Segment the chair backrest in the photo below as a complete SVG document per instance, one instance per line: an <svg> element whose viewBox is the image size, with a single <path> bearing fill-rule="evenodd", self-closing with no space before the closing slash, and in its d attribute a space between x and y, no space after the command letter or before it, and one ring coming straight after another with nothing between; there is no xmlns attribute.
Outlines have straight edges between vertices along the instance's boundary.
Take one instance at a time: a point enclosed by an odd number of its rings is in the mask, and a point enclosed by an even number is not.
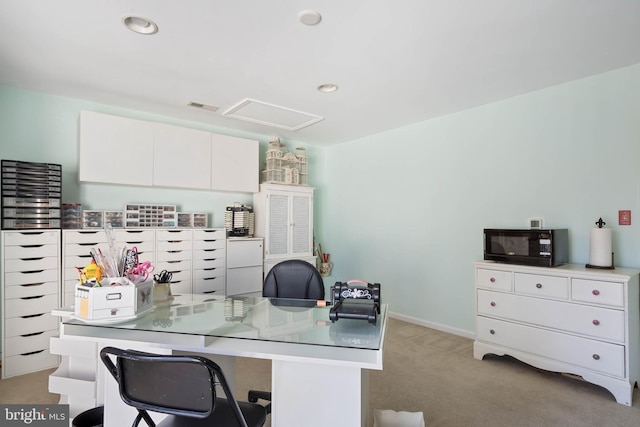
<svg viewBox="0 0 640 427"><path fill-rule="evenodd" d="M300 260L287 260L274 265L266 276L263 288L263 297L307 299L323 300L325 296L325 290L323 280L318 270L308 262Z"/></svg>
<svg viewBox="0 0 640 427"><path fill-rule="evenodd" d="M101 360L118 383L121 397L125 403L139 410L137 422L143 417L146 422L150 419L146 411L158 412L183 417L206 418L216 409L216 384L222 386L228 402L236 416L240 425L247 424L219 366L211 360L198 356L184 355L159 355L130 350L124 350L112 347L104 347L100 353ZM116 356L115 365L109 355Z"/></svg>

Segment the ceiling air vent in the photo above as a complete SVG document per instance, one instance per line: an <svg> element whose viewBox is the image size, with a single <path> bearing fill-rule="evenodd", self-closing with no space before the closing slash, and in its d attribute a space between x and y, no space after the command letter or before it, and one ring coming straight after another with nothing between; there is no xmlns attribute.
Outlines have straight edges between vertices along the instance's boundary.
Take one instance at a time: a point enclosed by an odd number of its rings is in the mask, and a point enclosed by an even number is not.
<svg viewBox="0 0 640 427"><path fill-rule="evenodd" d="M272 104L247 98L231 107L222 113L222 115L237 119L261 124L281 129L295 131L303 128L323 120L323 117Z"/></svg>
<svg viewBox="0 0 640 427"><path fill-rule="evenodd" d="M198 108L209 111L214 112L218 110L220 108L214 106L200 103L196 102L190 102L189 101L188 106Z"/></svg>

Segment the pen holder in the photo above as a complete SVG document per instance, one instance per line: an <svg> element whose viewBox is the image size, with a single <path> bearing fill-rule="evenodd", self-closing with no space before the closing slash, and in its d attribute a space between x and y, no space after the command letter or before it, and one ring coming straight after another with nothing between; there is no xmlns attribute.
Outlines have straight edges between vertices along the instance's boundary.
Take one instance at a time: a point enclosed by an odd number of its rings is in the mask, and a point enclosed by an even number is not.
<svg viewBox="0 0 640 427"><path fill-rule="evenodd" d="M173 296L171 292L170 282L160 282L153 280L153 303L160 303L173 300Z"/></svg>
<svg viewBox="0 0 640 427"><path fill-rule="evenodd" d="M324 262L320 264L320 269L319 269L321 276L325 277L330 276L332 268L333 268L333 262L328 262L326 263Z"/></svg>

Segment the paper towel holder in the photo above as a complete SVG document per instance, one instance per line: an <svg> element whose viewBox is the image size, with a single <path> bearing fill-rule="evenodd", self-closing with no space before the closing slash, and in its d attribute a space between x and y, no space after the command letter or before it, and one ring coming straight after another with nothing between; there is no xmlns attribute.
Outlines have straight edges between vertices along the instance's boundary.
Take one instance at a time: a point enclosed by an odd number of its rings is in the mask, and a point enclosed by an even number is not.
<svg viewBox="0 0 640 427"><path fill-rule="evenodd" d="M615 269L614 254L614 252L611 252L611 265L609 266L603 266L593 265L588 263L584 266L587 268L598 269L611 270ZM595 224L599 227L597 228L603 228L604 224L605 226L606 224L601 217Z"/></svg>

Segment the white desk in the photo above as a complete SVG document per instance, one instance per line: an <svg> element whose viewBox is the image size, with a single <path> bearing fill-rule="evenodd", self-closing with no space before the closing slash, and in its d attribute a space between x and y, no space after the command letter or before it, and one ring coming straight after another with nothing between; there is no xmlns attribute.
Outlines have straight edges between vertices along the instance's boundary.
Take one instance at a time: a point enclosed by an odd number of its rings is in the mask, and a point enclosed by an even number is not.
<svg viewBox="0 0 640 427"><path fill-rule="evenodd" d="M272 423L274 427L324 426L328 423L347 426L368 425L368 369L381 370L384 338L386 328L387 308L383 304L376 325L362 320L341 319L334 323L329 321L329 307L295 307L275 305L277 301L261 298L214 298L204 295L184 295L176 297L171 306L159 307L138 319L123 323L93 324L63 318L60 329L60 337L52 339L51 352L64 356L61 366L49 379L50 391L62 394L61 403L69 403L71 417L96 405L105 404L105 427L120 427L131 423L136 412L121 402L115 382L106 372L98 356L100 349L108 345L163 353L182 352L207 354L220 363L233 384L236 356L272 360ZM243 401L247 396L235 396Z"/></svg>

